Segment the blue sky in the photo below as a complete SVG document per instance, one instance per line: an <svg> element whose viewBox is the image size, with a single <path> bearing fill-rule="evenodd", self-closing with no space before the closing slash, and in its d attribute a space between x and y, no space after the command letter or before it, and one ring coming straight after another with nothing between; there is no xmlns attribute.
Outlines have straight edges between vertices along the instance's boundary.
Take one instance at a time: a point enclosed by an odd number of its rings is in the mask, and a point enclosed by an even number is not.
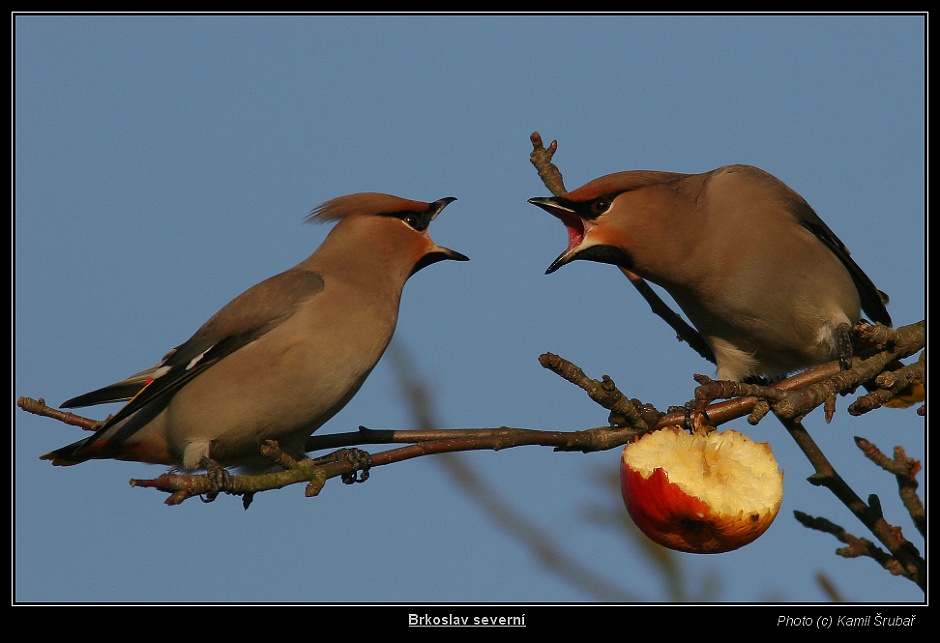
<svg viewBox="0 0 940 643"><path fill-rule="evenodd" d="M440 426L575 430L604 425L607 414L571 385L539 366L538 355L551 351L578 363L591 377L609 374L627 394L662 408L692 399L695 373L715 373L655 316L614 267L579 261L548 277L543 271L565 246L564 228L526 199L548 194L529 162L531 132L560 143L555 159L571 189L603 174L634 168L698 173L732 162L768 169L803 195L834 230L881 289L889 293L896 326L923 320L926 306L926 17L918 15L410 15L14 16L14 86L13 583L13 600L45 602L595 602L601 598L546 563L455 478L445 459L428 457L374 470L366 485L329 484L318 498L304 498L301 485L259 495L247 513L233 496L167 508L160 492L129 487L128 479L159 476L160 467L108 461L55 469L37 456L79 438L80 431L15 409L18 396L43 397L52 405L150 366L241 290L306 258L329 230L301 223L314 204L353 191L382 191L416 199L458 198L431 227L435 241L470 255L470 263L445 262L424 270L407 283L394 345L356 398L320 432L413 427L392 362L405 354L430 388ZM879 603L922 600L916 585L883 572L872 560L838 558L836 540L797 525L793 510L827 517L860 536L870 535L830 493L805 482L812 471L780 424L769 418L753 428L742 420L729 425L771 445L786 475L783 508L767 535L739 551L716 556L677 555L689 600L826 602L816 574L826 574L848 600ZM622 526L627 518L615 485L620 450L584 455L530 447L460 455L461 461L538 533L631 601L667 602L670 590L646 551ZM829 426L816 411L805 422L844 478L863 496L879 493L887 514L922 551L925 544L900 509L893 480L864 460L851 438L860 434L888 452L897 444L923 459L926 423L911 409L849 418L844 398ZM90 411L103 418L113 406Z"/></svg>

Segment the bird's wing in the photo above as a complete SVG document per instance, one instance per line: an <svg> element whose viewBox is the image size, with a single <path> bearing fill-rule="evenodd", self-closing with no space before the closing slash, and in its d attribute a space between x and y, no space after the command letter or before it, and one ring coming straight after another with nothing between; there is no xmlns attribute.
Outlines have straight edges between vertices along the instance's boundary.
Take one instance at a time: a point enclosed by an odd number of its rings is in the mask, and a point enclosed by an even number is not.
<svg viewBox="0 0 940 643"><path fill-rule="evenodd" d="M889 300L888 296L877 288L868 276L854 260L846 246L805 201L799 200L794 204L793 211L800 224L811 232L827 246L840 260L844 264L851 276L859 293L862 308L872 321L882 323L888 326L892 326L892 321L886 307Z"/></svg>
<svg viewBox="0 0 940 643"><path fill-rule="evenodd" d="M77 407L130 399L130 401L108 420L107 427L127 417L158 398L167 400L188 381L223 358L255 340L282 323L296 311L298 304L322 292L324 285L323 277L316 272L294 268L259 283L234 299L209 320L187 341L169 352L158 365L140 372L120 382L68 400L62 406Z"/></svg>

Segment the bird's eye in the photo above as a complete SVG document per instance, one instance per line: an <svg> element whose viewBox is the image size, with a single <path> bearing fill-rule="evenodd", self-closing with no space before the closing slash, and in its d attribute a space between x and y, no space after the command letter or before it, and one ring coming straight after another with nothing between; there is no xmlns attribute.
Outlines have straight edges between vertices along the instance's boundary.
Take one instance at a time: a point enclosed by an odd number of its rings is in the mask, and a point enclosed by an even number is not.
<svg viewBox="0 0 940 643"><path fill-rule="evenodd" d="M403 221L407 223L411 227L417 229L419 224L419 217L415 214L408 214L402 217Z"/></svg>
<svg viewBox="0 0 940 643"><path fill-rule="evenodd" d="M599 215L605 213L611 206L612 202L610 199L603 197L597 199L592 202L592 208L593 212Z"/></svg>

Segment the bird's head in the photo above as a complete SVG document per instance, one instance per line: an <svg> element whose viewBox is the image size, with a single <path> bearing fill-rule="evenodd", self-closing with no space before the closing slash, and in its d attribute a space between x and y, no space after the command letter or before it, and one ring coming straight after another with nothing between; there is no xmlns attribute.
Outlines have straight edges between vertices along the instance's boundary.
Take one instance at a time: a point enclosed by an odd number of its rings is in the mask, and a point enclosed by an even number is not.
<svg viewBox="0 0 940 643"><path fill-rule="evenodd" d="M649 186L663 185L672 180L686 176L681 174L641 170L610 174L594 180L575 190L559 196L530 198L528 202L542 208L562 221L568 233L568 245L566 250L558 256L546 270L548 274L577 259L613 264L631 270L634 266L633 246L637 231L634 224L641 222L654 205L655 192L646 190Z"/></svg>
<svg viewBox="0 0 940 643"><path fill-rule="evenodd" d="M316 207L306 219L310 222L338 221L336 233L342 228L347 235L358 237L364 250L367 246L370 252L387 253L388 258L404 262L410 275L425 267L443 260L467 261L468 257L461 253L437 244L430 238L429 225L445 207L456 199L452 197L445 197L429 203L395 196L389 194L368 192L347 195L335 198Z"/></svg>

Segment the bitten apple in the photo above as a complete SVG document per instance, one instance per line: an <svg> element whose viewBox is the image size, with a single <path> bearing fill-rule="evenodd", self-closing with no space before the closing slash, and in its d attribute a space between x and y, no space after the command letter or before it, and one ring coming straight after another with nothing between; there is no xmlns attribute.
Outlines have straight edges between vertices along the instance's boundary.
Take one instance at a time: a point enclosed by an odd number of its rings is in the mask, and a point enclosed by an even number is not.
<svg viewBox="0 0 940 643"><path fill-rule="evenodd" d="M691 434L677 427L668 427L645 435L624 448L621 461L621 489L628 512L640 530L652 540L674 550L697 553L717 553L730 551L752 542L767 530L777 515L783 495L783 473L779 468L768 443L755 443L745 435L732 430Z"/></svg>

